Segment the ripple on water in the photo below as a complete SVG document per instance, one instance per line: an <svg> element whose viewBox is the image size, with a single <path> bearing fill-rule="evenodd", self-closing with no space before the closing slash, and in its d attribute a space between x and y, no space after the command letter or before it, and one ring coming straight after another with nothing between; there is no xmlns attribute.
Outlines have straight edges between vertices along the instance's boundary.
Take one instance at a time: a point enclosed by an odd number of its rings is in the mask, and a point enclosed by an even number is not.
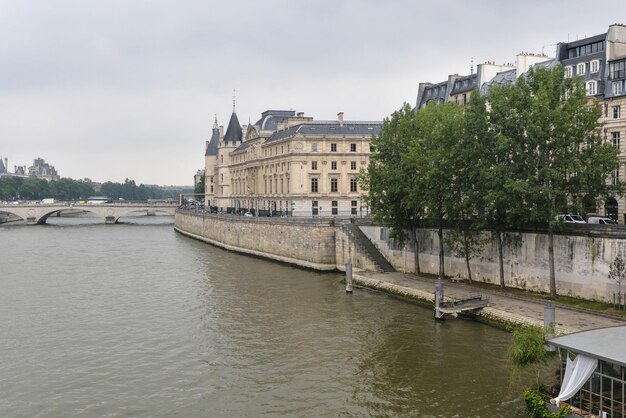
<svg viewBox="0 0 626 418"><path fill-rule="evenodd" d="M431 311L372 292L356 289L353 295L345 295L339 274L311 272L224 251L174 233L170 225L75 225L65 219L61 225L39 227L17 226L1 228L0 251L3 255L0 300L0 416L82 417L225 416L510 416L521 413L517 394L510 389L504 354L511 338L506 333L468 321L434 322Z"/></svg>

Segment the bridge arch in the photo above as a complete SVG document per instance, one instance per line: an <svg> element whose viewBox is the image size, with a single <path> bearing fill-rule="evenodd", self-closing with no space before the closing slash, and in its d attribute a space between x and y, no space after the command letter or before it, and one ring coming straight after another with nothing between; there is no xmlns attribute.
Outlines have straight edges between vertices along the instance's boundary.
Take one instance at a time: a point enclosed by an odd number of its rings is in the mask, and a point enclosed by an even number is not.
<svg viewBox="0 0 626 418"><path fill-rule="evenodd" d="M177 205L173 204L165 205L118 204L86 205L76 205L59 204L57 205L4 205L0 206L0 212L5 212L17 216L25 221L28 225L40 224L44 224L49 217L57 213L69 210L78 210L92 213L104 219L106 224L114 224L118 222L120 217L137 212L143 212L147 215L154 215L158 212L174 216Z"/></svg>

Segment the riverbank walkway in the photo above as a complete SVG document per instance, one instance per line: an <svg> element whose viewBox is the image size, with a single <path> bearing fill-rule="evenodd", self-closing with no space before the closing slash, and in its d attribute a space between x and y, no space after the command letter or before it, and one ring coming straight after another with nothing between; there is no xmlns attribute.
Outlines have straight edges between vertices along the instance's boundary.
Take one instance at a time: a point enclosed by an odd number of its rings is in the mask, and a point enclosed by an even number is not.
<svg viewBox="0 0 626 418"><path fill-rule="evenodd" d="M497 287L489 288L480 283L473 284L468 282L454 282L449 279L444 279L444 293L446 298L464 299L480 295L489 298L489 305L477 314L478 318L491 322L508 325L531 325L543 327L544 323L544 309L547 305L547 301L523 295L524 292L514 289L509 291ZM358 286L374 289L417 301L433 304L436 279L397 272L380 273L359 271L353 274L353 283ZM555 303L556 334L561 335L591 329L622 325L626 325L626 317L621 317L559 304Z"/></svg>

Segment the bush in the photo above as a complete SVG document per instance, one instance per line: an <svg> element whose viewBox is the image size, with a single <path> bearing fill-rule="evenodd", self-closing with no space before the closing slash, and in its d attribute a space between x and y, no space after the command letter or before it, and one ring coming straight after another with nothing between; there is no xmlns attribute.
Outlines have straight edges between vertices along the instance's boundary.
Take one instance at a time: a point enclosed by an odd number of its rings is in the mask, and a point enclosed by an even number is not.
<svg viewBox="0 0 626 418"><path fill-rule="evenodd" d="M546 406L544 398L538 393L530 389L526 389L524 393L524 400L526 404L526 410L529 417L534 418L564 418L572 411L568 406L560 407L559 412L550 412Z"/></svg>

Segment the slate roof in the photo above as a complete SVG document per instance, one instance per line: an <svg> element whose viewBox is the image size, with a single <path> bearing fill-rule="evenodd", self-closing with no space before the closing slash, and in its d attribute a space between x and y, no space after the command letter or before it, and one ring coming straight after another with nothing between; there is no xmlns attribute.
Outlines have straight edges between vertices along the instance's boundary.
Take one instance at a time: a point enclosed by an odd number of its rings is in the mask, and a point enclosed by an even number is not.
<svg viewBox="0 0 626 418"><path fill-rule="evenodd" d="M423 95L420 99L420 103L418 103L418 108L421 108L425 104L429 103L434 100L435 103L439 102L443 102L447 100L447 87L448 81L427 85L423 91Z"/></svg>
<svg viewBox="0 0 626 418"><path fill-rule="evenodd" d="M380 133L382 122L360 122L352 121L344 122L342 127L337 121L313 121L293 126L283 131L276 132L267 139L266 143L276 141L294 136L299 134L305 137L317 137L326 135L352 136L359 137L377 135Z"/></svg>
<svg viewBox="0 0 626 418"><path fill-rule="evenodd" d="M465 76L457 78L454 82L451 94L454 95L470 91L477 88L477 83L478 81L477 74L473 74L471 75Z"/></svg>
<svg viewBox="0 0 626 418"><path fill-rule="evenodd" d="M490 80L484 83L481 87L481 95L487 94L492 87L496 85L507 85L514 84L516 80L516 69L512 69L498 73Z"/></svg>
<svg viewBox="0 0 626 418"><path fill-rule="evenodd" d="M226 132L224 136L224 142L241 142L243 138L243 133L242 128L238 120L237 113L233 112L230 119Z"/></svg>
<svg viewBox="0 0 626 418"><path fill-rule="evenodd" d="M550 339L549 343L555 346L567 349L571 351L616 364L626 367L626 336L626 326L617 326L584 331L570 334Z"/></svg>
<svg viewBox="0 0 626 418"><path fill-rule="evenodd" d="M218 154L219 138L219 128L215 126L212 130L212 135L207 145L205 156L216 155Z"/></svg>
<svg viewBox="0 0 626 418"><path fill-rule="evenodd" d="M254 125L258 131L262 130L266 130L275 131L277 128L279 123L285 120L290 117L295 117L295 111L291 110L267 110L261 114L261 118Z"/></svg>

